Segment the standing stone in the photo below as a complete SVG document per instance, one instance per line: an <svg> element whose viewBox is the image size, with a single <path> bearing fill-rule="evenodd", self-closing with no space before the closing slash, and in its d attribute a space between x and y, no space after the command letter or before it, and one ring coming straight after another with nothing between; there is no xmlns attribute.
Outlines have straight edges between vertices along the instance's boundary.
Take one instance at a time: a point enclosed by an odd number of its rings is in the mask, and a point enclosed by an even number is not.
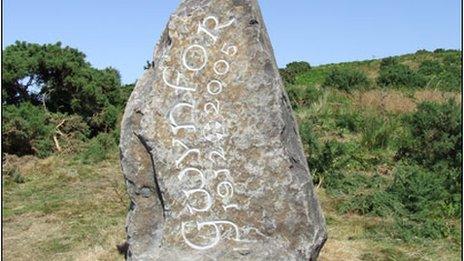
<svg viewBox="0 0 464 261"><path fill-rule="evenodd" d="M120 142L121 162L131 203L126 225L129 247L128 260L315 260L326 239L325 222L315 194L295 121L276 64L269 38L256 0L184 0L172 16L154 54L153 67L147 70L137 83L125 111Z"/></svg>

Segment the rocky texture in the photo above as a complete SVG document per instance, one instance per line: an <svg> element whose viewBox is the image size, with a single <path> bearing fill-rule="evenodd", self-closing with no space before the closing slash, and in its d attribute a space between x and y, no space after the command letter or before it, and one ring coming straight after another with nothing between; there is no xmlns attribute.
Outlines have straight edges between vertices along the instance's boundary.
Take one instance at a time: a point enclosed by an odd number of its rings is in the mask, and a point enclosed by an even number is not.
<svg viewBox="0 0 464 261"><path fill-rule="evenodd" d="M315 194L294 118L279 75L269 38L256 0L184 0L172 16L155 52L153 67L147 70L138 82L126 107L121 134L121 162L131 203L126 226L129 245L128 260L315 260L326 239L325 222Z"/></svg>

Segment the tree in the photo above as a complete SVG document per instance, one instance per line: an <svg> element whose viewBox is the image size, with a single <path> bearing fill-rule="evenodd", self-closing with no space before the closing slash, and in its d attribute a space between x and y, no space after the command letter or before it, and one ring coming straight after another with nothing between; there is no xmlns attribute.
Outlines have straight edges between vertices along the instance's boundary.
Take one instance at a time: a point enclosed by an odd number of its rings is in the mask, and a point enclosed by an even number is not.
<svg viewBox="0 0 464 261"><path fill-rule="evenodd" d="M119 72L113 68L107 68L102 70L94 68L85 59L85 54L76 49L68 47L62 47L60 42L53 44L46 44L42 45L24 42L17 42L4 50L4 66L2 70L3 76L2 81L4 98L1 104L8 105L18 105L23 102L29 102L34 105L42 105L51 112L56 112L81 115L90 126L93 134L111 129L115 126L118 113L122 108L124 100Z"/></svg>

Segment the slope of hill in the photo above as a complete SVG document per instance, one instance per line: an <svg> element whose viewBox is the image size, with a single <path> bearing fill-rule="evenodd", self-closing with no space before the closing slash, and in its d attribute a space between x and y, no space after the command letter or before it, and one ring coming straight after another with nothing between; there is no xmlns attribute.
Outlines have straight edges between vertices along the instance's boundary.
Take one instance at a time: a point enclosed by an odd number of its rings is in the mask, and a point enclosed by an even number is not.
<svg viewBox="0 0 464 261"><path fill-rule="evenodd" d="M325 65L312 68L302 63L288 67L282 73L287 82L287 87L298 122L308 161L327 220L329 239L321 254L321 260L460 260L461 218L461 122L461 53L457 51L437 50L433 52L423 51L387 59ZM3 257L8 260L109 260L124 259L117 253L116 245L124 241L124 224L128 201L119 165L116 144L92 140L88 150L64 150L46 158L6 156L3 163Z"/></svg>

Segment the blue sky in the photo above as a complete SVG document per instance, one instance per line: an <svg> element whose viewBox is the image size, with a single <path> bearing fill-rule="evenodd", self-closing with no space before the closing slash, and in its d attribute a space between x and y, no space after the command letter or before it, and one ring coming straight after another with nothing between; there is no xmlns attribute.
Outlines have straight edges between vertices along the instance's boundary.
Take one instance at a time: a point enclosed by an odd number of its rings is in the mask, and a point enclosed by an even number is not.
<svg viewBox="0 0 464 261"><path fill-rule="evenodd" d="M413 52L419 49L453 48L461 49L460 0L286 0L260 0L261 6L279 66L283 67L291 61L304 60L314 65L338 62L376 58ZM112 66L119 70L125 83L134 82L141 74L146 61L150 59L155 45L171 13L180 1L174 0L39 0L4 0L3 42L4 47L18 40L40 43L53 43L57 41L83 51L92 65L101 68Z"/></svg>

